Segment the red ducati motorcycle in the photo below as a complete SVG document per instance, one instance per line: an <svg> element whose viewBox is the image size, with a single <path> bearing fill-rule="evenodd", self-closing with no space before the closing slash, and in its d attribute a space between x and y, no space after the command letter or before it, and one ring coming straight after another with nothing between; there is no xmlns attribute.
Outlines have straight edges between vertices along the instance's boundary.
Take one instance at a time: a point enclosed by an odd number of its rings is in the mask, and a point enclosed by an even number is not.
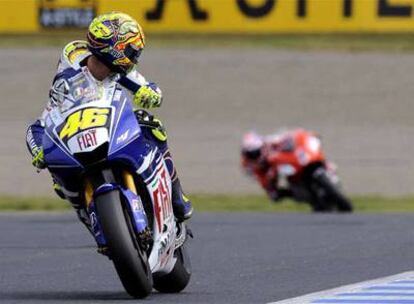
<svg viewBox="0 0 414 304"><path fill-rule="evenodd" d="M323 212L336 210L340 212L352 212L353 208L351 202L341 191L339 183L339 179L336 173L335 165L327 160L323 152L320 138L316 134L306 130L301 129L297 129L278 135L277 148L272 150L268 157L268 162L273 166L276 171L277 177L277 188L288 190L291 194L292 198L297 201L308 202L315 212Z"/></svg>

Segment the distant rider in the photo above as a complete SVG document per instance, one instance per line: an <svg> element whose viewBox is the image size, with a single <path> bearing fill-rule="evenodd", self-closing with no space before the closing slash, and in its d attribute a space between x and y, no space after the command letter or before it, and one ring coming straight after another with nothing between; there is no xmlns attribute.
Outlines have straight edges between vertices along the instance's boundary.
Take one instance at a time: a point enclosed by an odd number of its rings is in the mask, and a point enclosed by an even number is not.
<svg viewBox="0 0 414 304"><path fill-rule="evenodd" d="M278 189L278 179L277 164L272 156L279 152L283 141L283 137L277 135L273 136L262 136L254 132L248 132L243 137L241 151L241 164L246 173L255 177L255 178L266 192L271 200L275 202L285 197L291 196L291 191L288 189Z"/></svg>
<svg viewBox="0 0 414 304"><path fill-rule="evenodd" d="M97 17L91 22L87 35L87 41L80 40L69 43L63 50L49 95L49 101L46 108L40 118L29 127L27 133L27 145L32 157L32 164L39 169L46 168L42 143L46 116L52 109L58 108L63 112L72 106L65 97L68 87L67 80L80 73L86 74L96 80L97 87L105 87L112 83L117 82L132 93L134 97L133 103L137 119L141 126L143 134L147 139L157 146L163 155L172 179L172 201L174 214L178 221L184 221L191 217L193 210L191 203L184 195L167 144L167 134L160 121L142 108L147 109L159 107L162 102L162 93L160 89L155 83L149 82L137 71L138 60L144 48L145 40L143 32L139 24L129 15L118 12L111 12ZM89 219L84 209L84 204L81 200L80 185L75 181L64 181L59 184L55 182L54 187L57 193L71 202L82 222L90 229ZM147 126L150 121L152 126Z"/></svg>

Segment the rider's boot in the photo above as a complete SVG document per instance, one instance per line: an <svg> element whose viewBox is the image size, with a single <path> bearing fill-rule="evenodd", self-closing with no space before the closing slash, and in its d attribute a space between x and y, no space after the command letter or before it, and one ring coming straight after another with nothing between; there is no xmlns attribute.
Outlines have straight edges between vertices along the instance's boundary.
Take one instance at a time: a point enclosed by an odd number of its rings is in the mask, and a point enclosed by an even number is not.
<svg viewBox="0 0 414 304"><path fill-rule="evenodd" d="M190 219L192 215L193 212L193 208L190 200L183 193L179 179L177 176L173 182L172 180L172 199L173 211L176 218L179 222Z"/></svg>

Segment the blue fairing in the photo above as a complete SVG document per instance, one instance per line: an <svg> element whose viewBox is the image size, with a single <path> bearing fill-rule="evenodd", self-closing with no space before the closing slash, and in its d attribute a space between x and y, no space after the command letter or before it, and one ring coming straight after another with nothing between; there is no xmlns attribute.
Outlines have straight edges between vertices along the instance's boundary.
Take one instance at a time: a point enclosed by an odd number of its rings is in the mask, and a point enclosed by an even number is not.
<svg viewBox="0 0 414 304"><path fill-rule="evenodd" d="M147 155L154 147L151 143L145 140L142 136L141 130L136 117L133 111L132 105L129 99L129 95L122 91L119 100L114 100L112 104L117 108L116 114L114 116L114 124L111 136L111 140L108 153L108 161L120 161L129 165L136 171L143 162L143 156Z"/></svg>
<svg viewBox="0 0 414 304"><path fill-rule="evenodd" d="M132 108L129 95L120 89L116 89L111 106L114 110L111 118L111 125L109 130L110 136L109 148L107 155L108 162L115 161L120 161L132 167L135 171L142 163L143 157L149 153L154 149L154 145L146 140L141 135L141 130ZM78 169L84 167L70 152L65 143L61 141L57 135L56 129L59 128L50 121L45 130L45 134L43 137L43 144L45 155L45 160L50 170L56 167L70 167Z"/></svg>
<svg viewBox="0 0 414 304"><path fill-rule="evenodd" d="M112 106L116 108L113 125L111 132L111 137L108 155L110 155L127 145L131 140L139 136L141 133L140 127L136 118L134 114L132 106L129 100L129 96L123 91L119 89L119 94L114 94L119 96L119 99L112 101Z"/></svg>
<svg viewBox="0 0 414 304"><path fill-rule="evenodd" d="M112 97L109 101L101 100L94 103L83 103L82 99L73 104L73 108L70 108L62 114L65 118L60 120L50 117L46 119L45 133L43 137L43 144L46 162L49 170L60 184L64 185L73 184L78 185L83 175L94 162L107 163L109 168L112 164L121 162L127 166L131 172L138 172L145 180L153 174L162 157L156 146L144 138L133 110L130 95L117 86L112 91ZM83 114L88 107L100 107L108 109L105 123L95 127L107 130L106 136L103 143L96 144L91 150L86 151L70 146L69 141L76 136L78 142L83 133L88 131L87 127L82 127L83 121ZM117 184L105 184L95 189L94 197L108 191L119 190L124 202L125 202L134 221L134 228L137 233L141 233L147 228L148 222L139 196ZM89 205L88 211L96 240L100 245L104 246L106 242L99 220L100 215L96 214L94 199ZM80 154L92 156L92 162L80 158ZM70 129L67 135L62 136L62 129ZM82 113L72 122L69 117ZM87 88L83 82L83 89ZM108 137L110 142L105 142ZM99 153L99 159L95 159ZM101 155L103 150L105 154Z"/></svg>
<svg viewBox="0 0 414 304"><path fill-rule="evenodd" d="M50 128L46 128L46 131L43 137L43 144L45 160L49 167L73 167L78 168L83 166L77 161L75 159L60 142L56 138L51 132Z"/></svg>

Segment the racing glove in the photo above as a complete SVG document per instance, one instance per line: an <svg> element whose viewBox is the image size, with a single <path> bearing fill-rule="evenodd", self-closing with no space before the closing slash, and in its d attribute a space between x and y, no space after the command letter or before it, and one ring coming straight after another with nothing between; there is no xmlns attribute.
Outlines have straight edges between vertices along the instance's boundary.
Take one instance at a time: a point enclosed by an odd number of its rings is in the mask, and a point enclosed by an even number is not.
<svg viewBox="0 0 414 304"><path fill-rule="evenodd" d="M31 151L32 155L32 163L35 167L39 169L43 169L47 167L46 166L44 158L44 152L42 147L36 147Z"/></svg>
<svg viewBox="0 0 414 304"><path fill-rule="evenodd" d="M134 102L136 106L141 107L147 109L153 108L160 107L162 103L162 95L160 90L156 87L154 87L150 85L144 85L146 86L141 86L137 92L135 94L134 98Z"/></svg>

